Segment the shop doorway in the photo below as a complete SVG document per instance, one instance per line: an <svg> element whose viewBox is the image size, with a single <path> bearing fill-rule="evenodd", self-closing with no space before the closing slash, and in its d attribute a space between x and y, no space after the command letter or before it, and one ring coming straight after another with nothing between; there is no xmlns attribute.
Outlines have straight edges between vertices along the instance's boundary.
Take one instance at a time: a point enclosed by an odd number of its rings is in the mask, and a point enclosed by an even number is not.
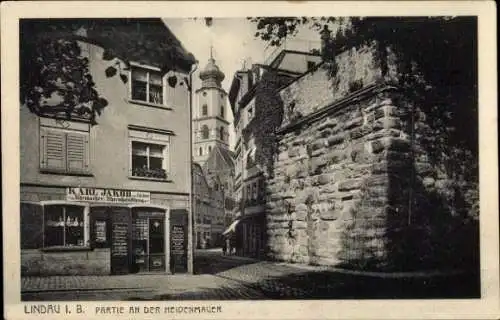
<svg viewBox="0 0 500 320"><path fill-rule="evenodd" d="M155 211L143 209L133 211L132 236L132 272L166 272L166 267L165 254L166 248L165 215L164 211Z"/></svg>

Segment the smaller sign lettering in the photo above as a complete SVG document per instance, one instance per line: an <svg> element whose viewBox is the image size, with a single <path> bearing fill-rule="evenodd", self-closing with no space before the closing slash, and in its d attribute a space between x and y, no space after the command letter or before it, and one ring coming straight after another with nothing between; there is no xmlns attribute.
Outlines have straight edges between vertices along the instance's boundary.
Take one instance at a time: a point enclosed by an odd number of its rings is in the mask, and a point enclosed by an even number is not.
<svg viewBox="0 0 500 320"><path fill-rule="evenodd" d="M66 189L66 199L69 201L78 201L101 202L128 203L150 203L150 193L148 192L125 190L108 189L88 188L74 187L70 187Z"/></svg>

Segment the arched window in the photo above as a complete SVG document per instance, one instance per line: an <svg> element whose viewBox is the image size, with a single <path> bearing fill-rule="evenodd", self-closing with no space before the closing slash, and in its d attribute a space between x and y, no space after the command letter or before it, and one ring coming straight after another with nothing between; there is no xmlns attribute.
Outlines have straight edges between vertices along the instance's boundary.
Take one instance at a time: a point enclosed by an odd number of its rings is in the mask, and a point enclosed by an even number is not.
<svg viewBox="0 0 500 320"><path fill-rule="evenodd" d="M209 137L209 130L207 125L203 125L202 128L202 138L204 139L208 139Z"/></svg>
<svg viewBox="0 0 500 320"><path fill-rule="evenodd" d="M220 140L224 140L224 128L222 127L220 127L219 132L219 138Z"/></svg>
<svg viewBox="0 0 500 320"><path fill-rule="evenodd" d="M201 146L199 149L199 155L202 156L203 155L203 151Z"/></svg>
<svg viewBox="0 0 500 320"><path fill-rule="evenodd" d="M202 109L202 115L204 116L208 115L208 108L207 104L203 104Z"/></svg>
<svg viewBox="0 0 500 320"><path fill-rule="evenodd" d="M223 119L224 117L224 107L225 106L221 105L220 111L220 115Z"/></svg>

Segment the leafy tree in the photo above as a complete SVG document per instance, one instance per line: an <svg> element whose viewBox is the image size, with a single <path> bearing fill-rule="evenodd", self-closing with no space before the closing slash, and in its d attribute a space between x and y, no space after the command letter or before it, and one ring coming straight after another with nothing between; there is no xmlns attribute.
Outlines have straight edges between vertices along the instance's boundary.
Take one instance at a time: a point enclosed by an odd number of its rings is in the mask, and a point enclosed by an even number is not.
<svg viewBox="0 0 500 320"><path fill-rule="evenodd" d="M20 92L21 104L25 104L31 112L40 115L62 116L68 119L75 116L89 119L95 124L96 115L100 114L102 110L107 104L107 100L100 96L96 89L95 84L89 71L89 62L87 58L82 57L80 48L74 36L75 31L85 26L83 22L67 23L59 21L35 21L25 20L20 22Z"/></svg>

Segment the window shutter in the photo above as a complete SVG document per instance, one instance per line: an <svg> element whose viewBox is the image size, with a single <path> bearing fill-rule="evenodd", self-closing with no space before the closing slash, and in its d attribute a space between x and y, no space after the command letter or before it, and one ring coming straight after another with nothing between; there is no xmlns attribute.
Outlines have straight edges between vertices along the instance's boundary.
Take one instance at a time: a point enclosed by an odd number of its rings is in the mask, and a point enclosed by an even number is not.
<svg viewBox="0 0 500 320"><path fill-rule="evenodd" d="M21 249L34 249L39 248L43 246L43 217L42 206L38 204L28 203L21 203L20 207L20 211L21 217L20 216L21 227L20 231Z"/></svg>
<svg viewBox="0 0 500 320"><path fill-rule="evenodd" d="M88 149L88 136L84 134L76 133L67 133L67 159L68 171L75 171L80 172L87 171L89 163L88 158L89 154Z"/></svg>
<svg viewBox="0 0 500 320"><path fill-rule="evenodd" d="M52 169L65 170L66 166L66 160L65 153L66 155L65 137L65 133L47 129L41 129L41 147L40 162L41 168L46 169Z"/></svg>

